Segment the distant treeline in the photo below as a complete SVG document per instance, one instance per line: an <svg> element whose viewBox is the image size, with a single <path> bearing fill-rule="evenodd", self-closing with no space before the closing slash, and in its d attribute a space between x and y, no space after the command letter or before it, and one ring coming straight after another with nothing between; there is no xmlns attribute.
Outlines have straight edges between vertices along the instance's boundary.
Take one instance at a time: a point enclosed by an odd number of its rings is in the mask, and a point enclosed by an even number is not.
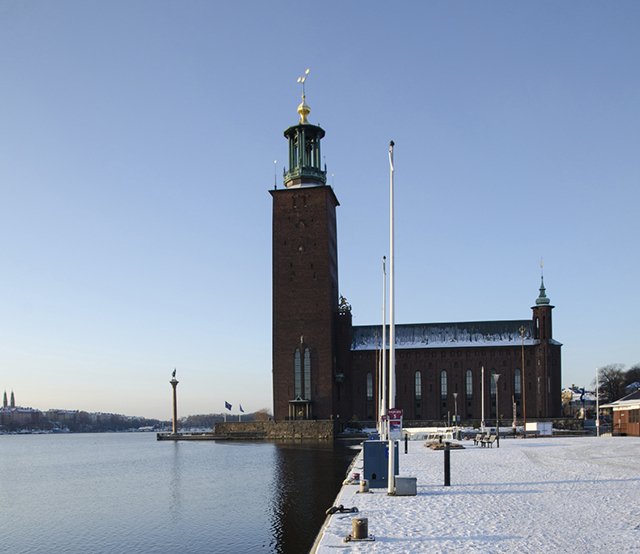
<svg viewBox="0 0 640 554"><path fill-rule="evenodd" d="M182 418L179 423L179 427L182 429L199 428L210 429L214 428L216 422L221 422L225 421L225 413L213 413L211 414L202 414L192 415ZM238 415L226 414L226 422L247 421L265 421L270 419L271 415L266 407L255 412Z"/></svg>

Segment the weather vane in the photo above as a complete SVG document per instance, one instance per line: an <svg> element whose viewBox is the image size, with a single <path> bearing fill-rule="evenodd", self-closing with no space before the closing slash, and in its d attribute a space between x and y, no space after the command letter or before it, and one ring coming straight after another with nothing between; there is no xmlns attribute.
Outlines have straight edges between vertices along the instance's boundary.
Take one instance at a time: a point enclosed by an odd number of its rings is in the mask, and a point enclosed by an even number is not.
<svg viewBox="0 0 640 554"><path fill-rule="evenodd" d="M299 77L297 80L298 83L302 83L303 89L303 100L305 97L305 83L307 76L309 73L310 69L308 68L305 72L303 76Z"/></svg>
<svg viewBox="0 0 640 554"><path fill-rule="evenodd" d="M302 83L303 88L302 101L297 110L300 116L300 124L307 124L308 122L307 117L310 112L310 108L305 101L306 96L305 93L305 82L308 74L310 70L308 68L302 77L299 77L297 81L298 83Z"/></svg>

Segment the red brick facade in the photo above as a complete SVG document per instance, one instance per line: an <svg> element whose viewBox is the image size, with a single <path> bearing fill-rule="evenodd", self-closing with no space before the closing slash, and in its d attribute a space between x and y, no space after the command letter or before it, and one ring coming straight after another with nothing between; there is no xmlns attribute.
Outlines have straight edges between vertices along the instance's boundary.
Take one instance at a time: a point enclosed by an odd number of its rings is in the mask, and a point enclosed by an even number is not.
<svg viewBox="0 0 640 554"><path fill-rule="evenodd" d="M271 191L273 199L273 361L274 415L276 419L290 418L290 402L297 399L310 401L310 418L329 419L334 412L333 399L333 387L336 362L335 325L338 308L338 287L336 209L338 202L331 188L327 186L312 186ZM299 353L300 386L296 392L294 380L296 349ZM306 404L302 403L296 408L295 417L306 417ZM305 355L308 351L310 361L310 384L305 373Z"/></svg>
<svg viewBox="0 0 640 554"><path fill-rule="evenodd" d="M372 420L377 418L379 340L382 326L352 327L350 306L339 306L337 252L336 207L340 205L331 187L326 186L326 172L320 168L320 140L324 135L322 128L302 123L286 130L290 152L290 171L284 176L287 188L270 191L273 199L273 390L275 419L345 419ZM498 412L506 421L513 417L513 400L520 418L526 405L527 418L561 416L561 345L552 338L551 307L542 285L531 319L504 321L396 326L396 407L403 409L405 419L445 420L456 412L463 419L480 419L482 415L482 366L484 370L485 419L495 418L497 396ZM491 373L499 374L497 394ZM524 349L524 373L522 359Z"/></svg>

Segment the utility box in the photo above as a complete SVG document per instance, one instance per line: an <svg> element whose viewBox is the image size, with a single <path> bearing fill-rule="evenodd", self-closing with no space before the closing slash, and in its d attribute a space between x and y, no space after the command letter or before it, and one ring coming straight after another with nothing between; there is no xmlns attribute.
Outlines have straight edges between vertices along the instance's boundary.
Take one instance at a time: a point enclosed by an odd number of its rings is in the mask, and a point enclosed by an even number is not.
<svg viewBox="0 0 640 554"><path fill-rule="evenodd" d="M417 493L417 477L403 477L397 476L395 479L395 496L415 496Z"/></svg>
<svg viewBox="0 0 640 554"><path fill-rule="evenodd" d="M538 436L552 436L552 422L530 422L526 424L526 431L535 433Z"/></svg>
<svg viewBox="0 0 640 554"><path fill-rule="evenodd" d="M369 481L369 488L388 488L389 463L388 452L389 441L364 441L363 446L363 471L364 479ZM396 477L399 473L399 453L398 442L394 440L394 467Z"/></svg>

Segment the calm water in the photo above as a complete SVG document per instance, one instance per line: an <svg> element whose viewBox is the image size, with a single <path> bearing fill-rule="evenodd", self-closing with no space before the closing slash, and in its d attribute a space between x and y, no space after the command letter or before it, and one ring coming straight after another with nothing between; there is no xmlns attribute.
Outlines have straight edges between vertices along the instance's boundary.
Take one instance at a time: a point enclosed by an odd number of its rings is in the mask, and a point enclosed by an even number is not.
<svg viewBox="0 0 640 554"><path fill-rule="evenodd" d="M264 553L303 554L308 552L323 521L325 510L331 506L355 452L347 444L324 441L289 444L258 442L157 442L154 433L92 434L0 436L0 551L14 554L211 553Z"/></svg>

